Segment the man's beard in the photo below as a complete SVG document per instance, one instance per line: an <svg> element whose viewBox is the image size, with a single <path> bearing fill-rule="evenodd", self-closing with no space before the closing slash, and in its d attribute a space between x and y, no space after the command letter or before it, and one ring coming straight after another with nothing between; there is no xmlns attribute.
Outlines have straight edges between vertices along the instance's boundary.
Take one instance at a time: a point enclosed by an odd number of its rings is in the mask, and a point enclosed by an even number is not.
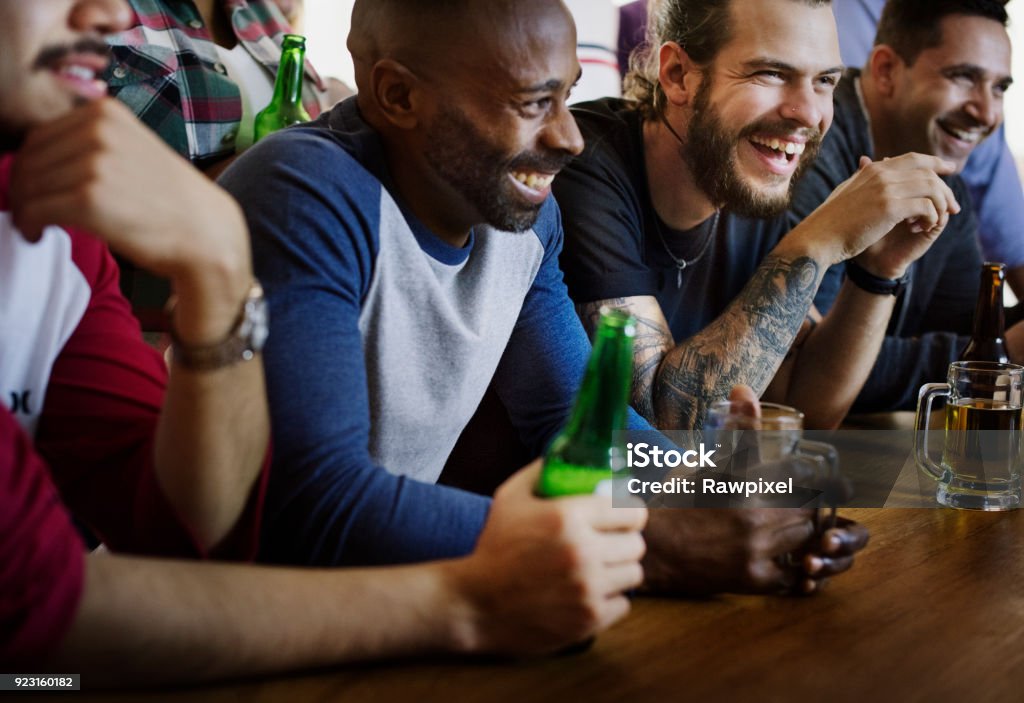
<svg viewBox="0 0 1024 703"><path fill-rule="evenodd" d="M512 157L486 139L472 121L457 107L444 107L428 130L425 158L435 172L466 199L489 225L502 231L521 232L530 229L536 221L542 205L525 202L517 196L508 174L512 171L537 171L551 173L559 171L573 158L566 153L554 152L547 154L522 153Z"/></svg>
<svg viewBox="0 0 1024 703"><path fill-rule="evenodd" d="M794 188L799 178L811 164L820 149L822 137L820 130L806 128L784 120L775 121L763 120L748 125L735 135L726 130L716 110L710 105L711 75L707 72L694 98L693 116L687 130L685 147L681 147L681 155L689 167L697 184L717 208L724 208L742 217L757 218L772 218L787 210L791 202ZM807 138L804 151L784 193L776 194L753 187L740 176L736 148L740 141L754 134L789 136L799 133Z"/></svg>

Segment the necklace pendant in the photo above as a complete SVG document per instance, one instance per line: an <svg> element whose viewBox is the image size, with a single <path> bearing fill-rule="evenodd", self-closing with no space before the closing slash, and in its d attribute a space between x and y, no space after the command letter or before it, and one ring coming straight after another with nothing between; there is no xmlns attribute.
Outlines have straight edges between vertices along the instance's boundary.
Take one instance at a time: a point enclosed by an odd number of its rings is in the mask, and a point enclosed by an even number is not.
<svg viewBox="0 0 1024 703"><path fill-rule="evenodd" d="M681 289L683 280L683 272L685 265L677 267L677 290Z"/></svg>

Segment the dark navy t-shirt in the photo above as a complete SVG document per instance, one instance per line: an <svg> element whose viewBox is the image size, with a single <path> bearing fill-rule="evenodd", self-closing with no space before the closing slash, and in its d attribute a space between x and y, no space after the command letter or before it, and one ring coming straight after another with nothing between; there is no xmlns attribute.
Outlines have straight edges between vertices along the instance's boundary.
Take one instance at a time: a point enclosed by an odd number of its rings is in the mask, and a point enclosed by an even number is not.
<svg viewBox="0 0 1024 703"><path fill-rule="evenodd" d="M562 212L566 241L561 259L571 297L579 304L618 297L655 296L677 343L697 333L719 317L753 275L754 271L789 229L785 219L746 219L724 211L690 231L673 230L659 220L651 202L644 162L640 115L621 99L603 99L574 106L573 112L586 142L585 152L555 179L554 191ZM689 262L680 277L674 258Z"/></svg>
<svg viewBox="0 0 1024 703"><path fill-rule="evenodd" d="M960 177L945 179L963 210L951 217L945 229L928 250L910 267L911 283L898 300L875 364L852 408L853 412L865 412L914 409L919 391L922 384L944 380L949 363L956 360L967 343L977 295L981 257L977 239L977 223L966 186ZM874 156L869 124L857 93L858 70L847 71L835 94L835 116L816 161L796 187L790 214L791 222L799 222L821 205L838 186L858 170L860 156ZM829 268L815 299L818 309L824 313L831 308L844 280L845 263Z"/></svg>

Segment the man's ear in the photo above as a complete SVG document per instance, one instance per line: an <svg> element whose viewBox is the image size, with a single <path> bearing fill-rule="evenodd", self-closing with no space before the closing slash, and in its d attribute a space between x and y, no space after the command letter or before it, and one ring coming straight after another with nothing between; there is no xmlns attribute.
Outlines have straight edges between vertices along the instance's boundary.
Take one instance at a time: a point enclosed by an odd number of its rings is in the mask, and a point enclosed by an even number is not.
<svg viewBox="0 0 1024 703"><path fill-rule="evenodd" d="M688 54L679 44L670 41L663 44L659 50L659 67L658 80L669 104L680 106L688 105L693 99L703 77L703 72L699 66L691 60Z"/></svg>
<svg viewBox="0 0 1024 703"><path fill-rule="evenodd" d="M903 70L907 67L902 59L892 47L883 43L874 47L869 57L866 69L875 85L878 93L887 98L893 97Z"/></svg>
<svg viewBox="0 0 1024 703"><path fill-rule="evenodd" d="M378 110L382 117L400 129L411 129L417 126L420 118L421 100L423 94L421 80L402 64L392 59L383 59L373 65L370 75L370 89Z"/></svg>

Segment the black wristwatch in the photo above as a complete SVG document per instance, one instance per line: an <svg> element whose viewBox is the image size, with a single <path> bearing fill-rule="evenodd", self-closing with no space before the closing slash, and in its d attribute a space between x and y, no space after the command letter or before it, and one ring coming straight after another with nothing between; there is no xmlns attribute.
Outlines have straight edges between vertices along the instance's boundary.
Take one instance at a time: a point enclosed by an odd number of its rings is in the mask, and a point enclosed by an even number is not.
<svg viewBox="0 0 1024 703"><path fill-rule="evenodd" d="M864 269L853 260L848 260L846 264L846 276L859 288L873 294L899 296L907 287L911 278L911 271L909 267L902 277L894 279L881 278Z"/></svg>
<svg viewBox="0 0 1024 703"><path fill-rule="evenodd" d="M187 369L195 371L211 371L243 361L251 360L261 351L266 341L269 330L267 308L263 290L259 282L254 281L243 302L242 308L236 321L232 328L222 340L210 345L199 346L185 344L177 336L172 322L170 326L170 336L172 341L171 354L173 362Z"/></svg>

